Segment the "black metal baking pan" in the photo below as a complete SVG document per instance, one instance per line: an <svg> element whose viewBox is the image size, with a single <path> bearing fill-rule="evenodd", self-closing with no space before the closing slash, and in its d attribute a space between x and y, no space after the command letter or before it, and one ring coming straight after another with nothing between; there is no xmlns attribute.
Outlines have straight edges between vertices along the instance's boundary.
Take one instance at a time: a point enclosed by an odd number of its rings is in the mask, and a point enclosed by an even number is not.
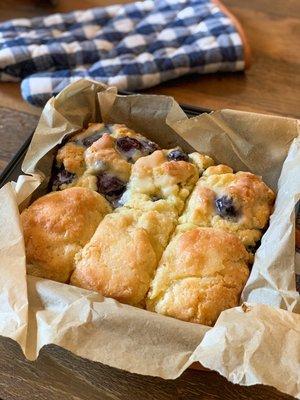
<svg viewBox="0 0 300 400"><path fill-rule="evenodd" d="M19 175L22 174L21 166L26 153L31 141L33 134L33 132L26 140L6 167L0 176L0 188L5 184L10 181L16 181ZM180 104L181 107L187 115L189 117L193 117L201 114L205 112L211 112L211 110L204 108L200 107L196 107L183 104ZM296 275L296 279L297 289L300 294L300 275ZM300 229L300 206L299 208L297 220L297 229ZM131 93L123 92L120 94L133 94ZM296 249L300 254L300 247Z"/></svg>
<svg viewBox="0 0 300 400"><path fill-rule="evenodd" d="M33 134L33 132L26 140L8 164L0 176L0 188L5 184L10 181L16 181L19 175L22 174L21 167L24 158L31 141ZM188 117L193 117L205 112L210 112L210 110L204 108L196 107L185 105L181 105L182 109L184 110ZM123 92L122 94L128 94Z"/></svg>

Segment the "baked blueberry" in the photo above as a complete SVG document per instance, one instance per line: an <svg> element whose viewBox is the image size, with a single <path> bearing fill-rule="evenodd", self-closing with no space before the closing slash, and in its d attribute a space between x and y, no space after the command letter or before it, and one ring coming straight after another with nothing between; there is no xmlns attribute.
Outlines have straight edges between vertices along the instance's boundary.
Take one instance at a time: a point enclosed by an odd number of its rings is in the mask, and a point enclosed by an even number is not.
<svg viewBox="0 0 300 400"><path fill-rule="evenodd" d="M155 151L159 149L159 147L156 143L146 140L138 140L134 138L126 136L117 139L117 148L121 151L125 153L129 153L135 150L139 150L142 154L144 156L150 155L151 154ZM130 156L128 161L132 161Z"/></svg>
<svg viewBox="0 0 300 400"><path fill-rule="evenodd" d="M110 134L113 133L111 127L112 129L112 125L106 125L98 131L93 134L82 139L80 139L76 140L76 143L84 146L85 147L90 147L93 143L99 139L106 133Z"/></svg>
<svg viewBox="0 0 300 400"><path fill-rule="evenodd" d="M141 141L142 145L142 151L144 156L152 154L155 151L160 149L160 147L155 143L151 141L145 140L143 140Z"/></svg>
<svg viewBox="0 0 300 400"><path fill-rule="evenodd" d="M215 202L217 213L223 218L233 218L237 216L237 211L233 203L233 199L227 196L223 196L216 199Z"/></svg>
<svg viewBox="0 0 300 400"><path fill-rule="evenodd" d="M136 139L127 136L119 138L118 138L116 142L117 148L121 151L126 153L136 149L139 150L141 150L142 146L141 142Z"/></svg>
<svg viewBox="0 0 300 400"><path fill-rule="evenodd" d="M55 186L59 189L61 185L73 183L72 182L77 174L72 173L68 171L62 166L62 167L56 169L53 182L53 186Z"/></svg>
<svg viewBox="0 0 300 400"><path fill-rule="evenodd" d="M82 139L78 142L81 142L82 145L86 147L90 147L93 143L102 137L103 133L99 132L96 132L96 133L92 135Z"/></svg>
<svg viewBox="0 0 300 400"><path fill-rule="evenodd" d="M97 180L98 192L101 193L106 196L116 198L122 195L126 188L126 183L121 180L117 177L106 173L103 173L97 176Z"/></svg>
<svg viewBox="0 0 300 400"><path fill-rule="evenodd" d="M168 155L168 159L171 161L189 161L188 155L185 153L180 149L174 149L176 150L172 150Z"/></svg>

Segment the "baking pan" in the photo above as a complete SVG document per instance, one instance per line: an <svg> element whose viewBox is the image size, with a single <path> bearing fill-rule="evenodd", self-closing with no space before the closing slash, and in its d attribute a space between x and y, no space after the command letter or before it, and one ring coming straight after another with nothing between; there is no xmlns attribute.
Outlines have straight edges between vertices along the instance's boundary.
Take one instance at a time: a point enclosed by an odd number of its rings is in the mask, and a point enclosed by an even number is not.
<svg viewBox="0 0 300 400"><path fill-rule="evenodd" d="M22 355L12 342L8 340L10 347L7 345L7 339L0 338L0 348L2 344L6 349L12 347L11 350L12 359L16 358L16 353L19 353L17 357L18 361L24 368L28 368L29 364L33 368L38 364L42 371L49 370L49 365L52 364L56 367L62 365L62 362L67 362L69 368L74 368L75 364L78 366L78 371L88 369L87 365L96 370L98 368L110 368L102 365L96 365L99 363L92 363L80 358L65 350L53 345L47 345L47 353L45 349L41 351L41 358L35 363L30 364ZM30 144L33 133L23 144L0 176L0 187L10 181L16 181L19 175L22 174L21 167L24 158ZM199 107L194 107L180 104L182 108L188 117L193 117L205 112L210 112L211 110ZM207 371L206 369L202 367L199 363L196 363L191 366L192 369L197 369Z"/></svg>

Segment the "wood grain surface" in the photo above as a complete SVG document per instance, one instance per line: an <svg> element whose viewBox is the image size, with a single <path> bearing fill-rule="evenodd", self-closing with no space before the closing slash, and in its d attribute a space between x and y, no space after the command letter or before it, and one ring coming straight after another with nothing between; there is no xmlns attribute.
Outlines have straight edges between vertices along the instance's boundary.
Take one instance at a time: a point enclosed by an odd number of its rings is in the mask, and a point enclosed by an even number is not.
<svg viewBox="0 0 300 400"><path fill-rule="evenodd" d="M146 91L150 93L173 95L178 102L214 109L221 108L229 108L299 117L300 81L300 19L300 0L223 0L223 2L241 22L249 41L252 52L252 66L244 73L223 73L202 76L194 75L170 81ZM51 2L46 0L1 0L0 5L0 20L12 18L49 14L55 12L62 12L115 3L125 3L130 0L55 0L56 6L50 6ZM22 100L18 83L1 83L0 88L0 105L38 114L40 111L28 105Z"/></svg>
<svg viewBox="0 0 300 400"><path fill-rule="evenodd" d="M0 174L6 166L16 153L24 141L24 140L28 138L35 128L37 124L38 120L37 116L15 110L13 110L6 108L0 108L0 138L1 142L0 149Z"/></svg>
<svg viewBox="0 0 300 400"><path fill-rule="evenodd" d="M107 366L80 358L65 350L54 345L48 346L42 350L36 362L25 361L21 351L16 343L8 339L0 338L0 395L3 400L149 400L263 400L288 400L292 398L266 386L241 387L227 382L224 378L213 372L204 372L192 370L187 370L177 380L167 380L134 374L111 368Z"/></svg>
<svg viewBox="0 0 300 400"><path fill-rule="evenodd" d="M5 400L112 400L149 400L181 399L224 400L286 400L291 398L271 388L259 385L251 387L243 387L229 383L217 373L189 370L176 380L168 381L157 378L140 376L128 373L82 359L62 349L52 346L42 350L39 359L35 362L26 361L18 346L11 340L0 338L0 399ZM244 73L203 76L195 75L171 81L149 90L147 92L172 95L180 102L210 108L231 108L270 113L299 117L300 84L299 79L300 55L299 41L300 25L298 17L300 13L300 0L224 0L224 2L240 20L248 36L252 50L252 67ZM26 112L15 112L9 109L0 109L0 174L7 163L36 125L41 110L30 106L21 99L19 85L15 83L0 83L0 106ZM0 20L48 14L53 12L87 8L99 5L112 4L112 0L55 0L55 7L45 0L1 0L0 5ZM121 3L127 0L113 0L113 3Z"/></svg>

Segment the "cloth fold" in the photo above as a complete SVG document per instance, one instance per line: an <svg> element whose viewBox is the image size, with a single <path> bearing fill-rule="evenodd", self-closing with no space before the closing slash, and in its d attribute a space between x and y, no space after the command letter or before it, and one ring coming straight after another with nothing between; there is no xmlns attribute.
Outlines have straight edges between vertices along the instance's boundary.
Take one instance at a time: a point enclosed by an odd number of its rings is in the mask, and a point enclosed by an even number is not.
<svg viewBox="0 0 300 400"><path fill-rule="evenodd" d="M238 23L219 2L211 0L147 0L142 2L111 6L29 19L15 19L0 24L0 80L5 81L15 81L22 80L22 92L24 99L35 105L43 105L51 96L56 94L70 83L83 77L90 78L115 86L122 90L136 90L150 87L164 81L190 73L210 73L220 71L238 71L244 69L247 61L247 46Z"/></svg>

